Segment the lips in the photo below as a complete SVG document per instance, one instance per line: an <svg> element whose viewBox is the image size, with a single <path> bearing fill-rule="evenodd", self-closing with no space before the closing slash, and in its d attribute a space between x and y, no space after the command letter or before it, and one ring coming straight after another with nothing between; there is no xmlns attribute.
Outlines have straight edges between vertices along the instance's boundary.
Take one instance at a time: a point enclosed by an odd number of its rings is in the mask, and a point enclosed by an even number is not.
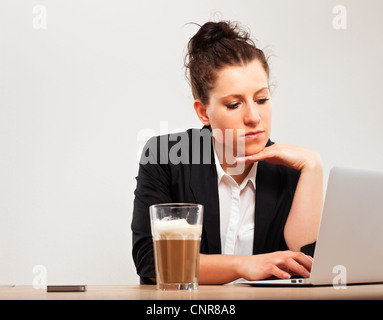
<svg viewBox="0 0 383 320"><path fill-rule="evenodd" d="M255 139L261 136L264 132L265 131L259 130L255 131L253 131L247 132L244 136L245 138L250 139Z"/></svg>

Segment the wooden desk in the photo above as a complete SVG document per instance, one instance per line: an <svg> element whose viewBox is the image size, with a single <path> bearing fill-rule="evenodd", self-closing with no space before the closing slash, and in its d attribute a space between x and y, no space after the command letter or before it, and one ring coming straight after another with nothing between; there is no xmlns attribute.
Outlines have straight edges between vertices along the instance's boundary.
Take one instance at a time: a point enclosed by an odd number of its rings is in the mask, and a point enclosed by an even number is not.
<svg viewBox="0 0 383 320"><path fill-rule="evenodd" d="M276 288L266 287L253 287L229 284L231 285L214 286L200 285L198 291L157 291L155 286L142 285L118 286L88 286L86 292L82 293L48 293L42 289L37 290L30 286L18 286L11 288L0 288L0 300L98 300L259 300L270 299L285 300L338 299L383 299L383 284L359 285L350 285L344 290L340 289L336 290L332 286L324 287L308 287L294 288L280 287Z"/></svg>

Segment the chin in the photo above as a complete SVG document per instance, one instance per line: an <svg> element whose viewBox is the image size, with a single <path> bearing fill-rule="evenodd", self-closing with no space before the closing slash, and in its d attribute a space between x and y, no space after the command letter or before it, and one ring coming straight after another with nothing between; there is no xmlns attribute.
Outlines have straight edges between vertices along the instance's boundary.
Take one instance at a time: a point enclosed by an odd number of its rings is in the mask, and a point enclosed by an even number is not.
<svg viewBox="0 0 383 320"><path fill-rule="evenodd" d="M245 156L248 156L256 154L264 150L266 146L268 140L264 141L263 141L256 144L247 145L245 149Z"/></svg>

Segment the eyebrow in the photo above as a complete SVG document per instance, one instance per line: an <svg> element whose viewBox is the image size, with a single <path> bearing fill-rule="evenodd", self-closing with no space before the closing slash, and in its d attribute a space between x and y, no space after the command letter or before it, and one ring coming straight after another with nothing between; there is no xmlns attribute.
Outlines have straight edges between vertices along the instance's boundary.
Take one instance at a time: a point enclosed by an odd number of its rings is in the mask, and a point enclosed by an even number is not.
<svg viewBox="0 0 383 320"><path fill-rule="evenodd" d="M238 98L242 96L243 95L237 94L232 94L228 95L224 97L221 98L221 100L232 97ZM262 88L256 91L254 94L255 95L266 89L269 90L269 87L266 87Z"/></svg>

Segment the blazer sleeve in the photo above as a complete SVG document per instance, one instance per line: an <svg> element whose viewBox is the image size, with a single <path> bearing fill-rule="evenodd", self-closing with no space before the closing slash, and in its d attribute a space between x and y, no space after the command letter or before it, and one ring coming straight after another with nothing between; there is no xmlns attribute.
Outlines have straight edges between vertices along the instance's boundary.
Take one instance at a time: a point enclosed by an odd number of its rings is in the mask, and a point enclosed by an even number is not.
<svg viewBox="0 0 383 320"><path fill-rule="evenodd" d="M159 137L154 137L148 141L144 148L139 165L138 175L136 178L137 183L135 193L132 223L131 225L133 241L132 253L137 272L141 279L141 283L150 283L149 278L156 278L155 272L154 253L152 239L149 209L150 205L161 203L168 203L173 201L170 192L170 174L168 166L160 164L159 141Z"/></svg>

